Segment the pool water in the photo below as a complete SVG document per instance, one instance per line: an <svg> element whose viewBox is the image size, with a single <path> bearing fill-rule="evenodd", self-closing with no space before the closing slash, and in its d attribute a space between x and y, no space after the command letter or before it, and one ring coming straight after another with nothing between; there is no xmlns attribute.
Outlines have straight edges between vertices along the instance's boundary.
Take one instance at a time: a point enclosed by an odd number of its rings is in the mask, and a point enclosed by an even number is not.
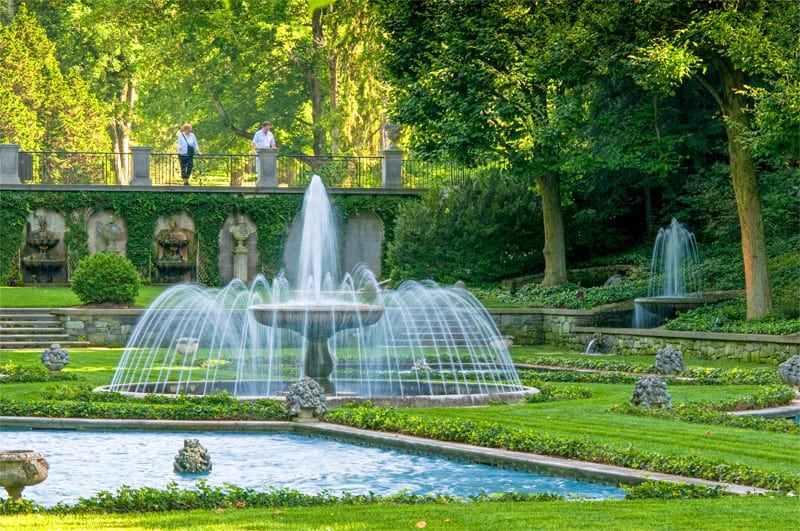
<svg viewBox="0 0 800 531"><path fill-rule="evenodd" d="M332 440L286 433L167 432L0 429L0 450L31 450L43 453L50 466L48 478L42 483L24 488L23 497L48 507L60 502L71 504L102 491L114 492L122 486L164 488L173 480L181 488L192 488L198 479L205 479L211 486L221 486L225 483L266 492L270 487L295 490L305 494L316 494L324 490L337 495L343 493L389 496L404 491L415 494L451 495L463 498L484 493L520 492L525 493L556 493L564 496L600 499L624 497L624 491L617 487L472 463L378 448L360 446ZM174 473L173 463L186 438L198 439L210 456L212 469L208 474L190 475Z"/></svg>

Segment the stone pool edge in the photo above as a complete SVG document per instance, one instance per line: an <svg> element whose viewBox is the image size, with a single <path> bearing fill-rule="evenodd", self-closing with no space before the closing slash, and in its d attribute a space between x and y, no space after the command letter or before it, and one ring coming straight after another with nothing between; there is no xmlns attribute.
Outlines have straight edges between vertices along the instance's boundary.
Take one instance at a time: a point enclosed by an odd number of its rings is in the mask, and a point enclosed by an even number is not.
<svg viewBox="0 0 800 531"><path fill-rule="evenodd" d="M116 429L150 431L158 430L189 431L270 432L289 432L332 439L355 444L401 450L411 453L431 455L530 472L548 474L613 485L636 485L649 480L717 486L732 494L763 494L771 491L766 489L634 469L507 450L474 446L461 443L434 440L394 433L372 431L321 422L303 423L284 421L203 421L179 420L100 419L17 417L0 416L0 428L68 429L73 430L112 430Z"/></svg>

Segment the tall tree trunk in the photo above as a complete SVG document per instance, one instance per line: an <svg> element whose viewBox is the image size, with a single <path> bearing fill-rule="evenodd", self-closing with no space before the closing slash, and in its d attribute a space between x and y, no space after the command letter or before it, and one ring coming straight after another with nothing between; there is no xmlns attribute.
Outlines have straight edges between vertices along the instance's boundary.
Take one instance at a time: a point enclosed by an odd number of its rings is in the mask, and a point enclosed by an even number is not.
<svg viewBox="0 0 800 531"><path fill-rule="evenodd" d="M313 145L314 155L319 157L326 155L326 131L323 123L324 113L324 105L322 89L322 84L318 77L317 72L318 59L324 50L324 38L321 18L322 10L317 8L312 15L312 25L313 43L314 49L312 61L306 73L306 77L309 85L311 104Z"/></svg>
<svg viewBox="0 0 800 531"><path fill-rule="evenodd" d="M744 265L748 319L760 318L772 312L771 288L761 205L753 158L748 148L742 141L743 135L749 131L748 119L744 113L745 103L739 91L743 90L744 80L741 72L723 69L723 100L726 105L725 111L732 182L736 198L741 234Z"/></svg>
<svg viewBox="0 0 800 531"><path fill-rule="evenodd" d="M545 262L544 278L541 284L544 287L561 285L567 283L566 252L563 216L560 201L560 177L551 171L540 175L536 179L542 200L542 205L544 232L544 246L543 251Z"/></svg>
<svg viewBox="0 0 800 531"><path fill-rule="evenodd" d="M117 184L127 185L130 181L132 172L131 163L131 158L125 155L130 152L130 138L132 126L130 118L136 99L136 93L134 81L132 80L124 84L119 94L116 109L116 116L112 117L112 122L110 129L114 156L113 161Z"/></svg>
<svg viewBox="0 0 800 531"><path fill-rule="evenodd" d="M753 158L745 142L745 136L750 131L748 119L744 112L746 102L743 95L745 76L743 72L734 68L727 59L718 56L716 60L722 83L722 94L716 94L708 82L700 77L701 84L708 89L717 100L724 115L730 161L731 177L736 199L740 228L744 267L748 319L757 319L772 312L771 292L762 211Z"/></svg>

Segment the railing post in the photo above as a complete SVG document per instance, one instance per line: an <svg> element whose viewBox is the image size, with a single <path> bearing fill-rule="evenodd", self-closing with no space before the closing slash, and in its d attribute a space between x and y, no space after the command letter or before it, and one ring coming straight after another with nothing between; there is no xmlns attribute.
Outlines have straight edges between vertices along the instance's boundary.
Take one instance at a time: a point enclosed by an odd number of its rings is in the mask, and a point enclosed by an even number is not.
<svg viewBox="0 0 800 531"><path fill-rule="evenodd" d="M149 146L135 146L131 148L133 161L132 162L132 178L129 184L132 186L151 186L152 182L150 176L150 167L151 153L153 148Z"/></svg>
<svg viewBox="0 0 800 531"><path fill-rule="evenodd" d="M384 188L403 188L402 175L402 161L403 151L397 144L402 129L400 125L388 123L384 126L386 134L390 141L388 149L383 150L381 186Z"/></svg>
<svg viewBox="0 0 800 531"><path fill-rule="evenodd" d="M0 184L21 184L19 173L19 150L20 144L0 144Z"/></svg>
<svg viewBox="0 0 800 531"><path fill-rule="evenodd" d="M277 149L257 149L257 163L258 175L256 187L278 187L277 174Z"/></svg>

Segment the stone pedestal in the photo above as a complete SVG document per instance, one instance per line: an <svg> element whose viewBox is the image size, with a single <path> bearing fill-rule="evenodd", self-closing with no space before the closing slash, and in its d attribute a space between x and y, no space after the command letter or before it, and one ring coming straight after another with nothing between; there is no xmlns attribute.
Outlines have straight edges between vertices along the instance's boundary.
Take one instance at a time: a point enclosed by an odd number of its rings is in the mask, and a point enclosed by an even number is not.
<svg viewBox="0 0 800 531"><path fill-rule="evenodd" d="M152 182L150 178L150 165L151 153L153 148L148 146L137 146L131 148L133 158L133 162L132 166L133 170L133 174L130 185L135 186L151 186Z"/></svg>
<svg viewBox="0 0 800 531"><path fill-rule="evenodd" d="M381 186L384 188L403 188L402 177L402 159L403 151L399 149L389 149L383 151L382 168L382 175Z"/></svg>
<svg viewBox="0 0 800 531"><path fill-rule="evenodd" d="M19 175L19 144L0 144L0 184L22 184Z"/></svg>
<svg viewBox="0 0 800 531"><path fill-rule="evenodd" d="M277 174L277 149L258 149L257 153L258 179L257 177L256 187L278 187Z"/></svg>

